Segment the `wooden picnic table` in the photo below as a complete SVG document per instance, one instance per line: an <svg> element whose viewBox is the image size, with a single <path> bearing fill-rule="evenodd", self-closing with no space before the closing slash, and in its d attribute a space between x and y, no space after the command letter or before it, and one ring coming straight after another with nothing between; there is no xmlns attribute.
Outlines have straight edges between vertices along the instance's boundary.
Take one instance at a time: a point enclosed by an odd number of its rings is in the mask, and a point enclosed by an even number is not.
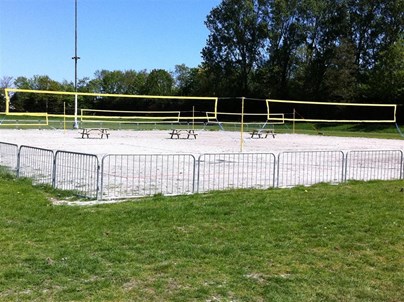
<svg viewBox="0 0 404 302"><path fill-rule="evenodd" d="M192 135L194 139L196 139L198 134L197 133L196 134L194 129L171 129L171 132L169 132L170 136L170 139L174 139L174 138L178 139L181 137L185 137L186 135L186 139L189 139Z"/></svg>
<svg viewBox="0 0 404 302"><path fill-rule="evenodd" d="M274 130L270 129L254 129L250 134L252 139L255 138L267 138L270 133L274 139L275 138L275 134Z"/></svg>
<svg viewBox="0 0 404 302"><path fill-rule="evenodd" d="M96 133L100 136L101 140L104 136L105 135L108 140L109 134L109 129L107 128L82 128L81 130L80 128L80 133L82 136L82 138L89 138L91 133Z"/></svg>

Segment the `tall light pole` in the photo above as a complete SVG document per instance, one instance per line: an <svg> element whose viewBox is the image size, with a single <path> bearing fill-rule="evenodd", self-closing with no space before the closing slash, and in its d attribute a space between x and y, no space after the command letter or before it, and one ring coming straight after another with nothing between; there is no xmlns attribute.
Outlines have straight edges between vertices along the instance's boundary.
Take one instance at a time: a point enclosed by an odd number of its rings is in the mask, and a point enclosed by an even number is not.
<svg viewBox="0 0 404 302"><path fill-rule="evenodd" d="M77 118L78 105L77 88L77 64L80 57L78 57L77 50L77 5L77 0L75 0L75 56L71 58L74 59L75 65L75 90L76 94L75 95L74 114L74 123L73 127L76 129L78 129L79 128Z"/></svg>

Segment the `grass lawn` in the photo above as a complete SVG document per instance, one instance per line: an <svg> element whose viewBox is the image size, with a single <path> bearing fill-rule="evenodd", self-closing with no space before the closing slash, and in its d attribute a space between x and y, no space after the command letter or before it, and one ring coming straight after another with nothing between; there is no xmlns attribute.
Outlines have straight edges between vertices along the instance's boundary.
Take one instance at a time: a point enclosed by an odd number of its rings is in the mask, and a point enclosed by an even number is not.
<svg viewBox="0 0 404 302"><path fill-rule="evenodd" d="M404 301L404 181L351 183L334 186L321 184L311 187L299 187L291 189L241 190L177 197L156 196L125 203L93 206L54 206L48 200L50 193L38 187L32 187L29 181L2 176L0 182L0 301Z"/></svg>

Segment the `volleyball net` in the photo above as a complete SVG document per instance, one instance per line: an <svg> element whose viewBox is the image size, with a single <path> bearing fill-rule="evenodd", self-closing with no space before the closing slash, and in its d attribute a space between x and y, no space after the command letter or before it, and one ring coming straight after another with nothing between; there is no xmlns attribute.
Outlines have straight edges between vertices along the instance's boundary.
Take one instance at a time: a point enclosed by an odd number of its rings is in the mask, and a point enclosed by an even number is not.
<svg viewBox="0 0 404 302"><path fill-rule="evenodd" d="M175 123L206 122L206 111L213 112L213 116L217 111L218 98L214 97L157 96L147 95L112 94L83 92L72 92L52 91L17 89L5 88L5 115L9 121L17 114L26 119L43 117L44 121L50 119L76 119L83 123L119 123L123 124L138 123ZM21 120L14 119L15 124L22 125Z"/></svg>
<svg viewBox="0 0 404 302"><path fill-rule="evenodd" d="M274 117L271 119L276 120L294 122L332 123L396 123L397 104L355 103L329 102L300 101L267 99L268 109L272 114L276 112L282 112L285 116L281 118Z"/></svg>
<svg viewBox="0 0 404 302"><path fill-rule="evenodd" d="M79 118L81 122L98 122L103 120L115 123L125 123L142 122L146 123L163 122L161 123L168 122L180 123L182 118L186 118L183 116L181 116L181 111L134 111L112 110L90 109L81 109Z"/></svg>
<svg viewBox="0 0 404 302"><path fill-rule="evenodd" d="M284 124L288 122L335 123L396 123L397 104L355 103L329 102L298 101L290 100L261 99L247 98L219 98L219 100L216 112L206 112L207 121L211 123L217 122L222 124L237 123L245 122L243 124L258 123L270 125Z"/></svg>
<svg viewBox="0 0 404 302"><path fill-rule="evenodd" d="M75 118L83 124L87 123L138 124L190 123L216 127L225 130L238 130L242 124L249 128L282 127L301 122L318 124L331 123L396 123L397 105L393 104L322 102L264 99L238 97L230 98L206 97L163 96L75 92L33 90L5 88L5 111L0 116L0 125L5 126L11 125L44 126L49 125L51 121L64 119L70 122Z"/></svg>

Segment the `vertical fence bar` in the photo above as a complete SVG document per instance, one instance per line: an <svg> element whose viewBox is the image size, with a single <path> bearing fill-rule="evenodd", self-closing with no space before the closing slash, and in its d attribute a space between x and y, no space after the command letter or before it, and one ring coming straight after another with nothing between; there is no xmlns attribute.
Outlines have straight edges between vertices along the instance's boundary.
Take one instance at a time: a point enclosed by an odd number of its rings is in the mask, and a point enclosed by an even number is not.
<svg viewBox="0 0 404 302"><path fill-rule="evenodd" d="M96 199L98 194L99 168L99 162L96 155L63 151L57 151L55 155L54 176L54 187L63 190L70 190L75 192L79 195L87 198Z"/></svg>
<svg viewBox="0 0 404 302"><path fill-rule="evenodd" d="M278 155L278 175L277 177L278 187L288 187L300 185L310 185L321 182L334 183L339 183L343 181L344 161L344 154L340 151L299 151L295 152L283 152Z"/></svg>
<svg viewBox="0 0 404 302"><path fill-rule="evenodd" d="M47 184L52 185L53 177L54 152L51 150L21 145L19 150L18 165L18 177L27 177L33 179L33 184Z"/></svg>
<svg viewBox="0 0 404 302"><path fill-rule="evenodd" d="M186 154L111 154L102 157L101 188L100 199L107 199L137 197L159 194L172 195L189 194L194 192L195 170L195 156Z"/></svg>
<svg viewBox="0 0 404 302"><path fill-rule="evenodd" d="M404 179L404 155L402 155L402 161L401 166L400 179Z"/></svg>
<svg viewBox="0 0 404 302"><path fill-rule="evenodd" d="M351 151L346 154L346 180L388 180L401 179L403 171L403 152L400 150L364 150L360 151Z"/></svg>

